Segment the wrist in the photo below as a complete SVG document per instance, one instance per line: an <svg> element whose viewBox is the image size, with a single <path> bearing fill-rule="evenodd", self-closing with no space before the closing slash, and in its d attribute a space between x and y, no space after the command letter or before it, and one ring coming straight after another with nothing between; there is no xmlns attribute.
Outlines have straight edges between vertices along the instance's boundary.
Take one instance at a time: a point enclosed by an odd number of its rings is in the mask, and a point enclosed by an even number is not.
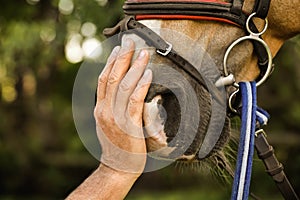
<svg viewBox="0 0 300 200"><path fill-rule="evenodd" d="M98 172L102 172L111 177L111 178L115 178L119 180L124 180L128 181L130 180L134 182L135 181L141 176L142 172L130 172L114 169L108 166L101 162L97 170Z"/></svg>
<svg viewBox="0 0 300 200"><path fill-rule="evenodd" d="M102 154L100 159L101 165L103 165L110 169L113 174L118 173L118 175L127 175L140 176L143 172L146 165L147 154L145 153L132 153L128 151L117 149L117 147L114 147L113 151L114 155L111 154L113 153L104 153Z"/></svg>

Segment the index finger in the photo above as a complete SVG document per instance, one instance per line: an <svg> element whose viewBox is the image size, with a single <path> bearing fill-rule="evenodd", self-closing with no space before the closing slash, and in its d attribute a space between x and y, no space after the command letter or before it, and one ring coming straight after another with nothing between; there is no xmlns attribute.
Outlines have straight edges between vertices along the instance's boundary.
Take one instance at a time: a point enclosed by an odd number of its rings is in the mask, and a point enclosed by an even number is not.
<svg viewBox="0 0 300 200"><path fill-rule="evenodd" d="M126 39L123 46L121 48L119 52L118 56L110 73L108 78L106 92L106 97L107 99L112 101L111 103L115 102L115 98L119 84L122 79L125 75L129 68L134 52L135 45L132 39Z"/></svg>
<svg viewBox="0 0 300 200"><path fill-rule="evenodd" d="M107 83L109 75L113 67L117 57L120 50L120 46L116 46L111 53L104 68L102 72L99 76L98 80L97 93L97 102L99 102L103 99L105 98Z"/></svg>

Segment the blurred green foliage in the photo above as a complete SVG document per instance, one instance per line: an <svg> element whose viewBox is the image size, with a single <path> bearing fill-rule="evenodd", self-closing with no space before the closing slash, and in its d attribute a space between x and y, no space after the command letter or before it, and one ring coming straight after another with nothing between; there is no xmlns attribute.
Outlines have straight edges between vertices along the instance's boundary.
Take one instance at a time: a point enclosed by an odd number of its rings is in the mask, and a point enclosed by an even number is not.
<svg viewBox="0 0 300 200"><path fill-rule="evenodd" d="M0 130L0 199L52 199L63 198L97 167L98 161L91 156L84 148L77 134L73 121L71 103L73 83L78 69L84 56L80 51L81 59L73 60L68 57L67 46L74 37L79 45L91 38L101 41L105 39L101 34L102 29L114 24L122 17L121 10L122 0L89 0L85 1L73 0L29 0L25 1L13 0L8 1L0 0ZM284 46L276 59L276 68L271 79L260 90L259 98L261 106L268 109L272 115L270 126L267 130L270 134L269 138L276 148L279 158L285 165L286 169L298 191L300 191L300 178L298 174L300 170L300 101L300 41L299 37L290 41ZM172 166L163 170L143 175L134 187L127 199L223 199L228 197L230 187L217 185L205 174L179 174ZM256 162L253 184L253 190L265 195L273 194L276 189L271 180L264 173L260 162ZM84 24L88 27L96 27L96 31L89 33L83 30Z"/></svg>
<svg viewBox="0 0 300 200"><path fill-rule="evenodd" d="M121 1L84 1L60 0L46 1L30 0L24 1L14 0L12 1L1 1L0 16L0 123L0 156L1 161L0 174L0 197L25 198L42 197L52 199L66 196L77 185L96 167L97 161L87 153L78 136L73 122L71 104L73 83L80 63L71 63L66 60L65 53L65 46L72 34L80 34L82 24L89 22L95 25L97 29L94 37L101 39L101 32L103 28L115 23L120 17ZM72 24L79 25L76 30Z"/></svg>

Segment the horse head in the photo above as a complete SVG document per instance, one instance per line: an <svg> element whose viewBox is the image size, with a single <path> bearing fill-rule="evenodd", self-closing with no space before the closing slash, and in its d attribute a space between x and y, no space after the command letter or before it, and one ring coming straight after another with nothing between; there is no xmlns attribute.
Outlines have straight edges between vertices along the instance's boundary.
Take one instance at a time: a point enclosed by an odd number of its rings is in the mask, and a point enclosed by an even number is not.
<svg viewBox="0 0 300 200"><path fill-rule="evenodd" d="M145 103L144 114L144 122L147 135L147 144L149 152L154 152L155 156L192 162L207 158L224 158L222 149L230 137L230 119L226 107L228 98L234 87L230 85L222 87L215 86L215 82L224 75L223 65L225 52L229 46L239 38L245 35L245 31L238 23L227 20L219 19L209 16L196 18L179 12L177 16L163 15L147 15L143 13L138 18L135 14L135 19L153 31L171 45L178 55L191 64L201 76L203 85L193 75L193 71L188 72L179 67L177 63L160 55L144 41L145 39L134 33L124 34L122 39L130 38L136 41L137 48L149 48L152 53L151 62L149 66L153 72L153 83L150 89ZM286 40L300 33L300 1L294 0L272 0L269 5L268 20L268 29L261 37L269 47L271 53L274 57L282 45ZM228 71L235 77L235 82L256 80L262 70L256 65L259 61L251 41L245 41L233 48L227 60ZM207 0L203 1L195 0L155 0L151 1L141 0L127 0L124 7L126 11L128 5L138 6L142 4L153 3L154 9L165 8L169 4L180 2L190 6L188 11L195 11L192 3L205 2L209 5L222 4L226 7L238 2L237 6L242 8L236 12L242 12L245 16L249 16L257 5L257 0L233 1L217 0ZM206 136L209 131L218 136L212 144L213 148L203 144ZM265 26L266 20L253 17L253 22L260 32ZM205 151L204 155L201 151Z"/></svg>

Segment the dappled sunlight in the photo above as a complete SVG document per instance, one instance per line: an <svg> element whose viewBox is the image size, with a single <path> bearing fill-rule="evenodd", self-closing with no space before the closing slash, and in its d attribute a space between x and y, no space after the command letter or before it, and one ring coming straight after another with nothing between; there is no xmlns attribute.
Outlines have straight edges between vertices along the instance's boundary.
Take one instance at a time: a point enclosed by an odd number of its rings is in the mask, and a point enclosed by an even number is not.
<svg viewBox="0 0 300 200"><path fill-rule="evenodd" d="M102 53L102 49L100 41L95 38L89 38L85 40L84 40L82 44L82 49L84 53L85 58L93 60L95 60L100 57L101 53Z"/></svg>
<svg viewBox="0 0 300 200"><path fill-rule="evenodd" d="M31 5L35 5L41 1L39 0L26 0L27 3Z"/></svg>
<svg viewBox="0 0 300 200"><path fill-rule="evenodd" d="M97 28L95 24L91 22L85 22L81 27L81 34L86 37L92 37L96 34Z"/></svg>
<svg viewBox="0 0 300 200"><path fill-rule="evenodd" d="M59 0L59 2L58 7L60 12L65 15L68 15L72 13L74 8L74 4L72 0Z"/></svg>
<svg viewBox="0 0 300 200"><path fill-rule="evenodd" d="M101 6L105 6L107 4L108 0L94 0Z"/></svg>
<svg viewBox="0 0 300 200"><path fill-rule="evenodd" d="M82 61L83 59L83 51L81 47L81 43L83 38L82 37L80 34L73 34L75 35L71 35L70 38L67 43L65 47L65 50L66 58L69 62L73 63L77 63Z"/></svg>
<svg viewBox="0 0 300 200"><path fill-rule="evenodd" d="M96 60L100 56L102 52L101 43L98 39L94 38L89 38L83 39L83 37L79 34L74 34L70 36L70 38L65 46L65 50L66 58L70 63L78 63L84 60L84 59L91 60Z"/></svg>
<svg viewBox="0 0 300 200"><path fill-rule="evenodd" d="M65 50L66 58L70 63L77 63L81 62L86 59L87 60L95 60L101 56L102 50L101 46L101 42L97 39L95 35L96 35L97 28L95 24L91 22L86 22L81 25L79 21L75 20L68 23L68 30L69 38L65 46Z"/></svg>
<svg viewBox="0 0 300 200"><path fill-rule="evenodd" d="M14 87L13 81L6 81L6 83L2 84L2 89L1 87L2 93L2 97L3 101L8 102L12 102L16 99L17 95L17 92L15 88Z"/></svg>

